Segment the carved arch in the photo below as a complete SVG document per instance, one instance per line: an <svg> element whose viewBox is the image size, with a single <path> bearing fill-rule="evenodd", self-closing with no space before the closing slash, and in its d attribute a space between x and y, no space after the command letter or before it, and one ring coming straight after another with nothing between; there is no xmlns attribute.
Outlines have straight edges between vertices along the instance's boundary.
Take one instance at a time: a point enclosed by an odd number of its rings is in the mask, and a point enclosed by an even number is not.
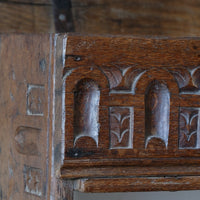
<svg viewBox="0 0 200 200"><path fill-rule="evenodd" d="M169 130L169 123L170 103L170 94L166 84L162 82L155 79L149 85L146 89L145 96L145 145L147 148L149 141L153 138L158 138L163 141L167 149L168 142Z"/></svg>
<svg viewBox="0 0 200 200"><path fill-rule="evenodd" d="M159 149L167 149L170 142L170 146L177 147L178 140L178 136L177 134L178 130L178 126L176 122L178 121L178 116L172 114L174 113L178 113L178 107L176 107L176 103L178 102L179 88L177 83L171 73L165 70L161 69L152 69L145 72L137 83L135 89L135 96L138 98L143 99L143 102L140 101L140 105L138 104L135 105L135 116L139 115L144 126L144 130L140 131L140 137L135 128L135 142L138 141L140 148L148 148L150 145L154 147L155 151ZM141 140L141 135L143 135L143 140ZM177 136L170 137L174 134Z"/></svg>
<svg viewBox="0 0 200 200"><path fill-rule="evenodd" d="M71 72L66 76L64 81L65 87L65 117L66 145L67 149L71 149L75 148L84 149L99 148L103 145L107 147L109 144L102 142L101 135L104 135L105 129L109 130L108 117L108 111L104 109L105 101L108 97L109 89L109 84L107 79L101 71L96 67L81 67L76 69ZM105 126L101 126L102 123ZM109 142L109 139L105 140Z"/></svg>
<svg viewBox="0 0 200 200"><path fill-rule="evenodd" d="M92 138L95 142L97 146L98 146L99 118L99 110L100 92L99 87L93 79L83 78L85 79L82 79L77 83L76 88L74 92L74 145L76 145L76 142L82 137L88 137Z"/></svg>

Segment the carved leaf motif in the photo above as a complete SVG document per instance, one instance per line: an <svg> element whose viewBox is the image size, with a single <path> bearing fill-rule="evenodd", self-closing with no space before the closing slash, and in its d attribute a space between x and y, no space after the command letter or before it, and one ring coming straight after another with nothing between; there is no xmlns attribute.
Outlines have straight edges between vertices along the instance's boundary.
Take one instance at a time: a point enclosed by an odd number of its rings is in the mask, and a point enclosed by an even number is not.
<svg viewBox="0 0 200 200"><path fill-rule="evenodd" d="M125 75L125 81L124 79L125 86L129 88L129 90L133 91L133 93L135 92L135 88L137 83L139 79L145 72L145 70L143 69L130 69L127 73L126 77Z"/></svg>
<svg viewBox="0 0 200 200"><path fill-rule="evenodd" d="M132 119L132 112L131 108L124 107L111 107L110 110L110 124L111 142L111 147L114 148L129 148L131 147L130 143L130 139L132 135L131 121Z"/></svg>
<svg viewBox="0 0 200 200"><path fill-rule="evenodd" d="M182 88L188 85L190 80L190 75L189 71L183 68L175 68L177 69L173 69L175 70L171 72L173 75L178 84L179 88Z"/></svg>
<svg viewBox="0 0 200 200"><path fill-rule="evenodd" d="M199 66L192 69L181 68L177 68L173 71L170 72L173 74L173 75L178 84L180 91L180 92L187 93L187 94L194 93L194 94L199 92L200 86L200 68Z"/></svg>
<svg viewBox="0 0 200 200"><path fill-rule="evenodd" d="M193 121L198 120L196 119L198 116L198 114L189 115L189 113L181 113L181 115L183 118L185 122L185 127L186 128L182 129L182 132L186 135L187 139L187 141L190 141L190 139L192 135L197 133L197 130L191 130L191 128ZM194 123L196 123L195 121Z"/></svg>
<svg viewBox="0 0 200 200"><path fill-rule="evenodd" d="M134 64L126 65L122 63L112 63L112 64L101 67L103 71L109 80L110 85L110 89L114 89L116 91L123 91L134 92L135 87L137 82L141 76L145 71L144 69L138 68L140 69L135 69L134 66L135 66Z"/></svg>
<svg viewBox="0 0 200 200"><path fill-rule="evenodd" d="M119 142L120 144L122 140L125 133L129 132L129 129L123 127L123 125L124 121L130 118L130 115L126 115L124 116L118 113L119 114L111 113L111 116L115 118L117 121L119 125L119 131L117 132L113 130L110 131L117 136Z"/></svg>
<svg viewBox="0 0 200 200"><path fill-rule="evenodd" d="M194 71L193 69L192 76L192 80L193 84L196 88L200 89L200 67L197 67Z"/></svg>
<svg viewBox="0 0 200 200"><path fill-rule="evenodd" d="M133 93L134 95L135 91L135 88L137 83L140 78L146 71L146 70L139 68L140 69L135 69L131 67L130 68L129 67L125 73L124 72L124 77L122 79L120 83L117 87L113 88L115 92L122 92Z"/></svg>
<svg viewBox="0 0 200 200"><path fill-rule="evenodd" d="M121 70L117 67L113 65L106 65L108 66L103 66L102 69L105 74L107 77L109 81L110 85L110 89L111 89L118 86L120 83L122 79L122 74Z"/></svg>
<svg viewBox="0 0 200 200"><path fill-rule="evenodd" d="M181 108L180 112L179 125L179 144L180 148L196 148L197 142L197 134L200 134L197 132L198 128L198 122L199 110L195 108Z"/></svg>

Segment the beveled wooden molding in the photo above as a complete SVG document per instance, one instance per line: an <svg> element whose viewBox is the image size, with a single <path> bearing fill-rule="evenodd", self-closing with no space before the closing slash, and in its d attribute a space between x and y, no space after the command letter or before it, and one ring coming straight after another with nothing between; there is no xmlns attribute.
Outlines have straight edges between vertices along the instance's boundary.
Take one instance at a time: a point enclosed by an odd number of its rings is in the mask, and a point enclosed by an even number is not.
<svg viewBox="0 0 200 200"><path fill-rule="evenodd" d="M199 184L200 177L198 176L192 177L188 176L185 176L181 177L129 177L125 178L121 177L117 178L108 178L110 179L102 178L86 179L82 179L75 181L75 190L82 192L91 192L95 193L100 192L127 192L154 191L171 191L192 190L198 190L200 187L200 182Z"/></svg>

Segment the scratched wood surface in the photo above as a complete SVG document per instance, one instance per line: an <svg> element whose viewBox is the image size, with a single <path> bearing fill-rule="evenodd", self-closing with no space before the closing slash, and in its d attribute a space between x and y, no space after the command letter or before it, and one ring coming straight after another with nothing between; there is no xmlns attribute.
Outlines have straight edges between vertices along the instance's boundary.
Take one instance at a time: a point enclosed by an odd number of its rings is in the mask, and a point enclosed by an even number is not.
<svg viewBox="0 0 200 200"><path fill-rule="evenodd" d="M62 45L64 36L56 36L47 34L35 35L7 34L0 34L0 68L2 73L0 75L0 108L1 114L0 120L1 124L0 131L0 199L5 200L12 199L21 200L50 199L50 195L56 199L55 195L64 197L59 199L62 200L65 198L59 190L56 192L57 187L64 185L61 180L57 180L62 155L61 152L62 145L60 144L61 138L61 116L55 118L57 126L52 126L52 100L53 94L52 87L52 83L54 71L53 63L57 56L60 58L63 50ZM63 63L57 58L56 65L56 72L58 80L55 87L58 91L62 86L62 70L60 73L58 69L63 69ZM56 139L53 143L52 135L56 129ZM54 44L58 44L58 51L56 51ZM58 93L57 96L59 101L62 99ZM52 149L55 144L55 152ZM56 108L58 112L62 111ZM55 153L55 160L53 158Z"/></svg>

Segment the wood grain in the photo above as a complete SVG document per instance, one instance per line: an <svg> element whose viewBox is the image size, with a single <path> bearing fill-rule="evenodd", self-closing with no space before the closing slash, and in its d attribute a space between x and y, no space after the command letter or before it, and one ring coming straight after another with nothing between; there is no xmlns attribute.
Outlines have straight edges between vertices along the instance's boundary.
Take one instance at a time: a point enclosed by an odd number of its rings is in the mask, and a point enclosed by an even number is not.
<svg viewBox="0 0 200 200"><path fill-rule="evenodd" d="M148 177L146 178L142 177L138 177L130 178L132 177L122 178L116 178L108 179L104 178L100 179L85 179L77 180L75 184L75 190L77 190L83 192L117 192L115 191L122 192L131 192L136 191L134 192L143 191L169 191L190 190L199 190L200 186L199 181L200 177L196 176L197 177L190 177L185 176L181 177Z"/></svg>
<svg viewBox="0 0 200 200"><path fill-rule="evenodd" d="M129 0L125 1L117 0L92 0L40 0L10 0L8 1L0 0L0 32L76 32L94 34L116 34L144 36L174 36L178 37L189 36L199 36L200 7L199 0L181 0L175 1L171 0L167 1L155 0L145 0L141 1L137 0Z"/></svg>
<svg viewBox="0 0 200 200"><path fill-rule="evenodd" d="M0 119L1 124L0 131L0 190L1 192L0 199L16 199L25 200L40 199L44 200L52 197L68 198L64 195L70 196L68 192L64 194L64 189L60 194L58 189L68 185L60 179L59 171L61 166L63 146L61 143L62 139L62 106L62 93L55 93L54 89L57 91L62 90L62 79L63 61L59 59L63 54L63 44L66 39L65 35L38 34L0 34L0 68L2 72L0 75L0 108L1 112ZM52 108L54 98L57 106ZM52 115L55 108L56 117ZM53 83L54 75L57 81ZM54 69L54 61L57 65ZM69 191L73 191L71 186Z"/></svg>
<svg viewBox="0 0 200 200"><path fill-rule="evenodd" d="M97 0L93 1L89 0L72 0L72 11L75 30L76 32L96 34L129 34L143 36L151 35L168 36L199 36L199 31L200 9L200 5L198 0L177 0L179 1L167 0L162 1L160 0L145 0L141 1L137 0L128 0L124 1L118 0Z"/></svg>
<svg viewBox="0 0 200 200"><path fill-rule="evenodd" d="M5 0L7 1L3 0L0 0L0 2L12 3L21 4L40 4L51 5L52 4L52 0Z"/></svg>
<svg viewBox="0 0 200 200"><path fill-rule="evenodd" d="M104 186L104 191L125 191L158 190L176 190L181 188L181 183L174 176L189 178L190 186L183 184L183 188L191 188L199 178L194 175L199 173L198 165L200 152L199 145L199 97L199 85L197 80L200 61L200 38L142 38L123 36L103 36L74 35L68 34L66 50L66 62L63 71L65 86L65 159L61 171L61 178L87 178L82 181L78 190L88 192L103 192L103 180L112 186L107 190ZM96 134L96 128L94 132L84 130L91 130L87 127L91 115L99 123L98 136L98 145L91 142ZM95 90L89 90L91 83L98 85L100 93L99 105L90 100ZM129 176L141 176L141 184L138 188L129 184ZM84 137L79 142L78 146L74 146L79 122ZM113 187L114 182L112 177L121 176L118 188ZM181 118L181 112L191 113L188 122ZM187 138L195 131L194 137L189 142ZM161 176L162 183L158 184L156 176ZM78 86L82 81L88 90ZM163 176L172 176L170 180L163 178ZM149 176L155 181L156 185L150 181ZM99 119L95 116L99 108ZM168 184L164 189L164 180ZM98 109L92 109L94 104ZM99 184L102 180L102 190ZM193 188L200 188L196 184ZM150 184L149 188L143 185ZM93 179L95 177L106 179ZM188 171L186 167L192 167ZM79 118L75 117L79 113ZM76 99L77 95L81 98Z"/></svg>
<svg viewBox="0 0 200 200"><path fill-rule="evenodd" d="M7 32L24 33L45 32L54 32L53 7L49 5L45 5L23 4L19 4L0 2L0 32Z"/></svg>
<svg viewBox="0 0 200 200"><path fill-rule="evenodd" d="M1 149L0 158L1 162L0 173L0 186L2 190L3 199L12 199L12 198L24 200L32 199L34 197L43 199L48 195L48 191L43 186L43 182L48 182L48 169L46 165L46 157L48 150L47 146L48 128L47 122L48 110L48 104L44 103L48 97L48 84L51 84L48 80L48 72L51 65L49 58L50 54L50 35L39 35L35 36L31 35L8 35L4 34L0 36L0 67L2 71L0 81L1 88L0 93L1 126L0 131L0 145ZM27 113L28 109L32 110L34 108L27 105L27 98L32 98L32 104L37 105L34 113ZM38 93L32 92L27 95L28 84L36 85ZM37 100L41 97L40 89L37 85L45 87L42 91L44 96L38 104ZM42 115L37 115L38 108L43 105ZM45 60L45 64L41 70L40 60Z"/></svg>

